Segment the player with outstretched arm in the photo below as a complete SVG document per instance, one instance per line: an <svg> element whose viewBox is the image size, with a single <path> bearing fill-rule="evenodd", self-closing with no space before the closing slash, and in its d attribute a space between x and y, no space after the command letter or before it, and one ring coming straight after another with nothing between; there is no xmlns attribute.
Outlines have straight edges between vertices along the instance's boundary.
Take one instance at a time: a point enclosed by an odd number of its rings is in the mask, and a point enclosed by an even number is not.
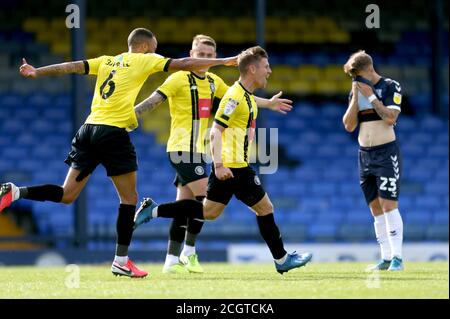
<svg viewBox="0 0 450 319"><path fill-rule="evenodd" d="M258 226L262 237L265 241L273 257L276 269L280 274L305 265L313 258L311 253L298 254L296 253L288 254L285 249L281 235L274 218L274 208L256 173L249 164L249 152L254 137L258 110L253 94L254 90L265 87L271 72L266 51L257 45L244 51L238 56L238 66L241 77L229 89L222 99L218 109L210 135L213 160L213 170L209 178L206 198L203 204L194 200L184 200L158 205L149 198L145 199L136 213L135 223L138 226L156 217L173 218L177 216L185 216L209 220L213 220L219 217L233 196L241 201L255 212Z"/></svg>
<svg viewBox="0 0 450 319"><path fill-rule="evenodd" d="M135 129L138 125L134 109L135 100L144 82L151 74L162 71L175 70L193 71L217 65L236 65L236 58L218 59L202 59L190 58L174 59L166 58L154 53L157 47L157 40L151 31L140 27L130 33L128 39L128 51L115 56L102 56L92 59L64 63L36 68L26 63L25 58L20 68L20 75L29 78L38 78L43 76L60 75L74 73L96 75L97 79L90 114L72 141L72 148L65 162L70 166L64 185L43 185L27 187L18 187L12 183L2 183L0 190L0 213L13 202L22 199L70 204L75 201L86 184L90 176L100 163L104 166L117 191L120 201L117 223L117 243L115 257L111 267L113 274L134 277L145 277L147 272L140 270L128 257L128 249L132 237L135 211L138 198L136 183L137 160L135 149L127 132Z"/></svg>

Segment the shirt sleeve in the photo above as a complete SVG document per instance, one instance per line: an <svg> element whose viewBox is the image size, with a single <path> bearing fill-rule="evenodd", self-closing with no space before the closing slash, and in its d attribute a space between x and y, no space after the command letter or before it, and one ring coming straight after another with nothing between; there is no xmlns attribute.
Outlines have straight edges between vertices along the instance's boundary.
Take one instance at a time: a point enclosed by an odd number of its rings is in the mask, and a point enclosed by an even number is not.
<svg viewBox="0 0 450 319"><path fill-rule="evenodd" d="M150 74L162 71L167 72L171 61L171 59L169 58L164 57L158 54L152 53L150 54L145 54L144 60L143 63L143 68Z"/></svg>
<svg viewBox="0 0 450 319"><path fill-rule="evenodd" d="M98 70L104 58L104 56L101 56L96 58L85 60L84 59L85 74L96 75L98 74Z"/></svg>
<svg viewBox="0 0 450 319"><path fill-rule="evenodd" d="M401 102L402 100L401 87L399 83L395 81L392 81L389 85L385 96L383 100L383 103L387 108L396 110L401 111Z"/></svg>
<svg viewBox="0 0 450 319"><path fill-rule="evenodd" d="M157 92L165 96L166 98L176 96L177 92L180 87L180 83L181 77L180 79L181 72L177 72L172 74L171 74L157 90Z"/></svg>
<svg viewBox="0 0 450 319"><path fill-rule="evenodd" d="M236 113L236 109L238 108L239 103L240 102L232 97L226 97L221 100L221 101L217 110L214 121L218 124L225 128L229 127L229 123Z"/></svg>
<svg viewBox="0 0 450 319"><path fill-rule="evenodd" d="M216 97L220 99L223 97L229 88L229 87L220 77L216 76L215 79L216 83L217 81L215 96Z"/></svg>

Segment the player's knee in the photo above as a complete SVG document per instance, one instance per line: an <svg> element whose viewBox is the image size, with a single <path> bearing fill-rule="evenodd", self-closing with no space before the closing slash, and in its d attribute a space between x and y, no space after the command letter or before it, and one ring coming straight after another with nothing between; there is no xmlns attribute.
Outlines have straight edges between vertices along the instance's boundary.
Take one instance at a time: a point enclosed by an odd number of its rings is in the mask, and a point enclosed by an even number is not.
<svg viewBox="0 0 450 319"><path fill-rule="evenodd" d="M62 197L61 203L66 204L70 204L72 203L77 199L78 195L78 194L71 192L68 193L64 192L63 199Z"/></svg>
<svg viewBox="0 0 450 319"><path fill-rule="evenodd" d="M204 208L204 216L205 220L214 220L218 218L220 216L221 212L222 211L217 210Z"/></svg>
<svg viewBox="0 0 450 319"><path fill-rule="evenodd" d="M397 209L398 206L396 202L387 202L382 204L382 210L384 213L389 212L395 209Z"/></svg>
<svg viewBox="0 0 450 319"><path fill-rule="evenodd" d="M122 204L133 205L137 205L138 199L138 195L136 191L132 192L128 193L130 194L123 194L120 196L121 202Z"/></svg>
<svg viewBox="0 0 450 319"><path fill-rule="evenodd" d="M257 216L265 216L270 214L274 212L274 208L273 204L269 201L268 201L263 204L257 205L258 206L254 207L254 210Z"/></svg>

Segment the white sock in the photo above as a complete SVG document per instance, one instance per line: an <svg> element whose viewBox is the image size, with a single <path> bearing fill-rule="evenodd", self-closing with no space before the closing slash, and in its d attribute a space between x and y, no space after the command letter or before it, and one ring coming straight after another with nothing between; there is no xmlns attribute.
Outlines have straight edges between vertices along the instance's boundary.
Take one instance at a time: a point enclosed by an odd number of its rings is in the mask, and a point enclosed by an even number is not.
<svg viewBox="0 0 450 319"><path fill-rule="evenodd" d="M152 212L151 216L152 214L152 218L157 218L158 216L158 211L157 213L158 206L157 206L153 208Z"/></svg>
<svg viewBox="0 0 450 319"><path fill-rule="evenodd" d="M376 237L381 249L381 258L384 260L391 260L392 256L391 255L391 248L388 236L387 229L386 220L384 215L374 216L374 225Z"/></svg>
<svg viewBox="0 0 450 319"><path fill-rule="evenodd" d="M287 252L282 258L278 259L274 259L276 263L280 265L284 263L286 261L287 257Z"/></svg>
<svg viewBox="0 0 450 319"><path fill-rule="evenodd" d="M403 222L400 213L398 209L393 210L385 213L385 217L392 254L392 257L402 258L402 253L403 231Z"/></svg>
<svg viewBox="0 0 450 319"><path fill-rule="evenodd" d="M169 267L171 266L179 263L179 257L174 255L167 254L166 257L164 267Z"/></svg>
<svg viewBox="0 0 450 319"><path fill-rule="evenodd" d="M11 186L12 197L12 201L14 201L18 200L20 196L20 192L18 187L14 184L13 183L9 183Z"/></svg>
<svg viewBox="0 0 450 319"><path fill-rule="evenodd" d="M196 253L196 250L194 246L184 245L184 246L183 250L181 254L187 256L188 256L192 255Z"/></svg>
<svg viewBox="0 0 450 319"><path fill-rule="evenodd" d="M115 255L114 261L118 263L119 265L123 266L127 264L128 260L128 256L119 256Z"/></svg>

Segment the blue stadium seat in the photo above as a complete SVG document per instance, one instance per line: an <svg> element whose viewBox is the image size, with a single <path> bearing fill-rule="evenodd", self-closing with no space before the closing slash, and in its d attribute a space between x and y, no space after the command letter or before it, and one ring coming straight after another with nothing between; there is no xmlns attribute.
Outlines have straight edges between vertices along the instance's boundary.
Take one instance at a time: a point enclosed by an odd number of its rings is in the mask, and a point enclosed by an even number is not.
<svg viewBox="0 0 450 319"><path fill-rule="evenodd" d="M401 215L405 225L405 229L410 224L425 225L429 224L432 218L431 214L424 211L415 209L416 210L408 210L410 211L401 210Z"/></svg>
<svg viewBox="0 0 450 319"><path fill-rule="evenodd" d="M327 143L328 144L321 145L316 148L315 152L317 157L322 157L326 159L332 159L336 158L339 154L341 149L340 147L336 145L332 145Z"/></svg>
<svg viewBox="0 0 450 319"><path fill-rule="evenodd" d="M448 208L447 210L437 211L436 214L433 215L433 223L435 224L439 224L448 225L449 223L449 219Z"/></svg>
<svg viewBox="0 0 450 319"><path fill-rule="evenodd" d="M396 124L395 129L401 132L415 132L417 128L418 125L417 120L409 116L401 116L399 119L398 123Z"/></svg>
<svg viewBox="0 0 450 319"><path fill-rule="evenodd" d="M37 119L31 123L30 127L29 127L33 133L38 134L42 134L40 133L46 134L50 133L54 131L53 122L45 119Z"/></svg>
<svg viewBox="0 0 450 319"><path fill-rule="evenodd" d="M319 178L319 172L308 169L300 168L302 169L297 169L294 174L295 178L296 179L302 182L308 182L316 180Z"/></svg>
<svg viewBox="0 0 450 319"><path fill-rule="evenodd" d="M331 133L327 135L326 140L327 143L330 143L334 145L339 145L339 146L347 144L348 145L352 144L352 142L349 135L344 133L339 133Z"/></svg>
<svg viewBox="0 0 450 319"><path fill-rule="evenodd" d="M24 104L24 100L22 95L17 94L13 93L7 93L9 94L4 94L0 95L0 105L5 109L9 108L11 109L13 108L20 107Z"/></svg>
<svg viewBox="0 0 450 319"><path fill-rule="evenodd" d="M359 181L357 179L353 182L343 182L338 184L338 192L344 196L363 196L362 190L361 189L359 185Z"/></svg>
<svg viewBox="0 0 450 319"><path fill-rule="evenodd" d="M409 143L402 143L401 150L401 152L405 155L403 156L419 157L423 157L424 153L425 153L425 149L421 146L417 144Z"/></svg>
<svg viewBox="0 0 450 319"><path fill-rule="evenodd" d="M427 182L432 179L433 174L429 171L431 170L411 170L404 175L408 177L408 178L415 181L426 182Z"/></svg>
<svg viewBox="0 0 450 319"><path fill-rule="evenodd" d="M2 131L2 135L8 135L10 134L15 135L19 133L23 132L27 129L26 124L24 121L19 120L15 119L12 119L7 121L1 125L0 130Z"/></svg>
<svg viewBox="0 0 450 319"><path fill-rule="evenodd" d="M55 96L53 100L53 106L56 108L60 109L64 109L69 110L71 107L71 103L70 96L67 94L59 94Z"/></svg>
<svg viewBox="0 0 450 319"><path fill-rule="evenodd" d="M14 112L14 117L19 120L28 122L33 121L39 118L39 110L30 108L25 108L19 107L21 108L17 108Z"/></svg>
<svg viewBox="0 0 450 319"><path fill-rule="evenodd" d="M319 111L317 107L312 104L303 102L299 102L294 104L294 111L296 116L300 116L302 118L317 118L319 114Z"/></svg>
<svg viewBox="0 0 450 319"><path fill-rule="evenodd" d="M285 222L285 223L289 225L302 224L308 224L313 220L316 218L316 212L307 211L301 210L303 211L297 210L289 210L291 211L287 211ZM277 218L279 214L275 216Z"/></svg>
<svg viewBox="0 0 450 319"><path fill-rule="evenodd" d="M433 134L432 134L428 132L415 132L417 133L412 133L409 137L411 143L425 144L429 144L435 141L434 140Z"/></svg>
<svg viewBox="0 0 450 319"><path fill-rule="evenodd" d="M426 234L428 240L439 241L448 241L449 237L449 224L447 223L445 224L439 223L437 224L433 224L429 225Z"/></svg>
<svg viewBox="0 0 450 319"><path fill-rule="evenodd" d="M330 211L319 212L315 219L316 224L317 223L334 223L338 224L345 219L345 215L337 210L333 209L328 210Z"/></svg>
<svg viewBox="0 0 450 319"><path fill-rule="evenodd" d="M29 96L25 103L33 107L33 108L37 108L41 107L43 108L50 107L52 104L52 98L50 95L43 93L36 93Z"/></svg>
<svg viewBox="0 0 450 319"><path fill-rule="evenodd" d="M433 116L429 115L422 119L421 124L421 129L426 132L441 132L445 130L446 128L448 131L448 125L445 125L443 120L440 118Z"/></svg>
<svg viewBox="0 0 450 319"><path fill-rule="evenodd" d="M346 171L337 167L332 168L334 169L329 169L326 173L326 180L330 182L334 182L334 183L346 180L349 176L353 175Z"/></svg>
<svg viewBox="0 0 450 319"><path fill-rule="evenodd" d="M428 154L430 157L439 158L448 158L449 152L448 145L431 145L428 149Z"/></svg>
<svg viewBox="0 0 450 319"><path fill-rule="evenodd" d="M293 156L298 156L299 158L303 158L309 156L309 154L311 154L313 150L313 147L310 145L305 144L301 143L295 143L288 147L287 150L288 155Z"/></svg>
<svg viewBox="0 0 450 319"><path fill-rule="evenodd" d="M416 206L418 209L422 209L427 212L431 212L442 207L443 203L443 201L440 196L432 195L428 195L426 196L419 196L416 200Z"/></svg>
<svg viewBox="0 0 450 319"><path fill-rule="evenodd" d="M346 219L347 224L351 225L352 224L373 224L374 220L372 216L368 207L361 207L360 209L354 208L347 213L346 216L345 221Z"/></svg>
<svg viewBox="0 0 450 319"><path fill-rule="evenodd" d="M434 195L440 195L444 196L449 194L449 190L448 179L447 182L441 181L431 181L425 184L425 191L427 194Z"/></svg>
<svg viewBox="0 0 450 319"><path fill-rule="evenodd" d="M312 184L312 193L321 196L331 196L336 194L337 192L337 185L328 181L329 182L317 182Z"/></svg>
<svg viewBox="0 0 450 319"><path fill-rule="evenodd" d="M322 223L315 223L311 225L307 228L307 230L309 239L316 241L328 241L332 240L336 237L337 231L337 227L335 224L329 223L326 224Z"/></svg>
<svg viewBox="0 0 450 319"><path fill-rule="evenodd" d="M323 197L314 196L316 197L304 197L300 198L299 205L300 203L300 210L303 212L315 212L313 213L325 212L329 210L330 208L329 204L327 200L322 198Z"/></svg>
<svg viewBox="0 0 450 319"><path fill-rule="evenodd" d="M449 137L448 130L447 132L443 132L437 133L435 139L436 143L441 144L449 145Z"/></svg>

